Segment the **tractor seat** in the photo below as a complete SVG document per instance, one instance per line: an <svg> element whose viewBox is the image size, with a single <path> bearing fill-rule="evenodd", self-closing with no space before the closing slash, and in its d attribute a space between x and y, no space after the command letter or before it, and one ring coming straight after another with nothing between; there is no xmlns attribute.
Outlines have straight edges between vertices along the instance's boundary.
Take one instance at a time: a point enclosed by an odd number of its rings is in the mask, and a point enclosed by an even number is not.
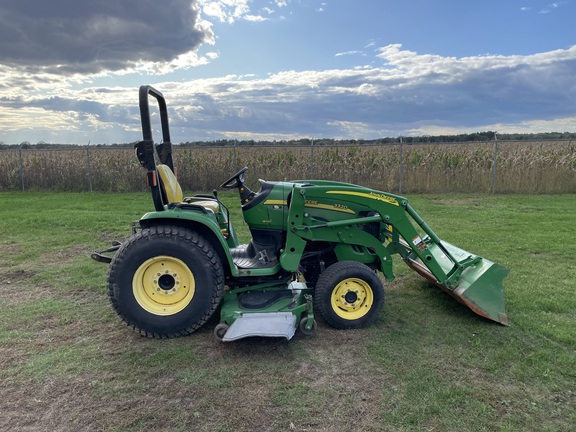
<svg viewBox="0 0 576 432"><path fill-rule="evenodd" d="M176 177L171 169L167 165L161 164L157 164L156 169L159 175L161 185L167 199L167 204L179 203L183 202L189 204L197 205L216 213L221 209L217 200L201 199L192 197L184 199L182 189Z"/></svg>
<svg viewBox="0 0 576 432"><path fill-rule="evenodd" d="M181 187L172 171L167 165L161 164L157 164L156 169L159 175L160 179L161 186L166 196L168 202L166 204L182 202L183 198L183 193Z"/></svg>
<svg viewBox="0 0 576 432"><path fill-rule="evenodd" d="M208 200L200 200L196 201L193 197L191 198L190 198L186 197L188 198L184 198L184 202L191 204L198 205L203 207L216 213L218 212L220 207L218 202L216 200L212 201Z"/></svg>

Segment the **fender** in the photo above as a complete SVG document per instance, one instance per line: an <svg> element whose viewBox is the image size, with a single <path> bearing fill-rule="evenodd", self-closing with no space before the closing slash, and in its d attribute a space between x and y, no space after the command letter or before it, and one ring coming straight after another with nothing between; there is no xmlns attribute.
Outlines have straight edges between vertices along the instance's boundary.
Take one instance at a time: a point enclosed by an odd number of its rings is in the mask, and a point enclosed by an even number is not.
<svg viewBox="0 0 576 432"><path fill-rule="evenodd" d="M163 223L170 223L192 228L197 231L205 237L212 238L218 242L212 242L213 246L218 246L218 254L227 261L231 276L239 276L239 269L234 265L230 250L230 245L223 233L216 219L214 213L199 206L186 204L179 204L174 206L169 206L163 211L149 212L143 215L139 221L140 226L144 228Z"/></svg>

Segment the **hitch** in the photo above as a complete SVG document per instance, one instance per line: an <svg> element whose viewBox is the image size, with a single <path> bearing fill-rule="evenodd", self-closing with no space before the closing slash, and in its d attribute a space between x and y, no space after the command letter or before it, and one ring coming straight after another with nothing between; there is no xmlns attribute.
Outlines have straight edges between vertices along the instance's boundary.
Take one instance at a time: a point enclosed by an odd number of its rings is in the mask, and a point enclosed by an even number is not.
<svg viewBox="0 0 576 432"><path fill-rule="evenodd" d="M121 246L123 244L117 241L113 241L112 246L102 251L98 252L97 251L93 252L90 256L95 261L108 264L111 263L113 257L104 255L105 253L114 252L116 252Z"/></svg>

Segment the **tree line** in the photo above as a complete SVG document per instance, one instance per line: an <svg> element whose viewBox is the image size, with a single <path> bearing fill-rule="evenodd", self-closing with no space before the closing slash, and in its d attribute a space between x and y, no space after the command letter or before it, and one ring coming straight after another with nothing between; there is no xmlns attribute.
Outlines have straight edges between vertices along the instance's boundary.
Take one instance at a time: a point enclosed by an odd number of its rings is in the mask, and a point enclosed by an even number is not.
<svg viewBox="0 0 576 432"><path fill-rule="evenodd" d="M449 135L431 135L388 137L373 139L341 139L327 138L311 139L307 138L295 140L241 140L225 139L209 141L191 141L183 142L173 145L184 147L222 147L245 146L309 146L313 144L320 146L355 145L379 145L403 143L407 144L484 142L497 140L506 141L529 141L552 140L565 140L576 139L576 133L568 132L522 133L500 133L493 131L486 131L465 134ZM86 148L86 145L49 143L42 141L35 144L25 141L19 144L7 144L0 141L0 150L11 149L27 149ZM119 148L132 147L134 143L114 143L112 144L92 144L91 147L114 147Z"/></svg>

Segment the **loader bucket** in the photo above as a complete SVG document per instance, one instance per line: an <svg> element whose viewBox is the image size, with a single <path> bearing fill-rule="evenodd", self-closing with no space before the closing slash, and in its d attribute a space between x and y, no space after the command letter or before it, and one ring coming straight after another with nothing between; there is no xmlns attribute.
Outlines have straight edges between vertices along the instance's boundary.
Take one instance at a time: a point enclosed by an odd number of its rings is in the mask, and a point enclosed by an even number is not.
<svg viewBox="0 0 576 432"><path fill-rule="evenodd" d="M509 272L507 268L483 258L474 255L446 242L442 242L442 246L458 261L474 260L476 263L465 268L462 272L455 287L450 287L438 281L420 259L412 254L404 260L411 268L479 315L504 325L508 325L508 318L505 311L503 288L503 280ZM454 264L446 255L436 243L427 245L429 250L447 275L454 268Z"/></svg>

